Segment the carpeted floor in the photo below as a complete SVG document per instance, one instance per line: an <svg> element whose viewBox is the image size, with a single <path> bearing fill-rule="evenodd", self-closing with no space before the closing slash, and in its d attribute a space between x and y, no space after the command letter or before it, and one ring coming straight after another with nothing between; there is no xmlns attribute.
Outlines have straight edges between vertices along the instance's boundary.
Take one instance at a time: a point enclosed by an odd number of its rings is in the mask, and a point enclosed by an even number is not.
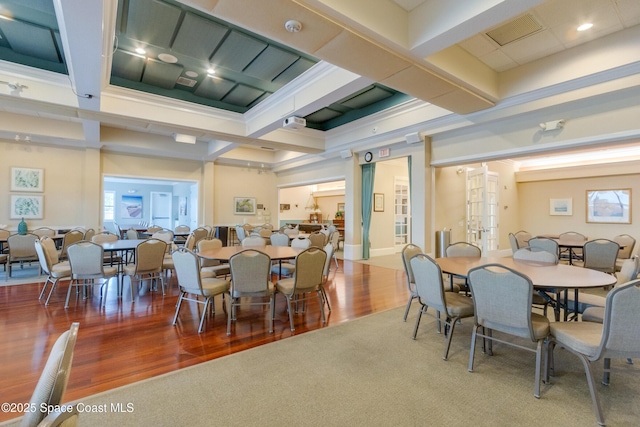
<svg viewBox="0 0 640 427"><path fill-rule="evenodd" d="M581 426L596 425L583 368L576 358L562 349L556 349L556 375L548 386L543 384L541 399L533 398L534 354L498 343L494 344L494 357L477 353L474 373L467 371L472 322L466 320L455 329L449 361L442 361L443 336L436 334L434 318L424 315L417 341L410 338L418 307L414 305L407 323L402 322L403 307L279 341L138 383L95 395L81 401L85 409L106 409L106 413L94 412L80 414L80 424L89 426L242 425L278 426L285 425L312 426L364 425L371 426L508 426ZM640 407L637 403L640 387L637 366L616 360L611 364L624 372L614 373L610 387L598 386L606 421L611 426L636 426L640 419ZM112 404L132 411L118 413ZM598 363L595 374L601 377L602 365Z"/></svg>

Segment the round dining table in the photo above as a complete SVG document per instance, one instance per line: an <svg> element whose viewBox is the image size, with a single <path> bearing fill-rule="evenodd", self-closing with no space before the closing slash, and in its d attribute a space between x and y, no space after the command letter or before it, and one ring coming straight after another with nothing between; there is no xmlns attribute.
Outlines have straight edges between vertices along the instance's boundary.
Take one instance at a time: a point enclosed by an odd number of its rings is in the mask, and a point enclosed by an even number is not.
<svg viewBox="0 0 640 427"><path fill-rule="evenodd" d="M279 261L279 277L282 276L281 271L282 261L295 258L298 254L304 250L300 248L293 248L289 246L283 246L267 245L260 247L225 246L227 247L205 249L196 253L202 258L214 260L227 261L234 255L244 250L253 249L266 253L273 260Z"/></svg>
<svg viewBox="0 0 640 427"><path fill-rule="evenodd" d="M564 302L555 301L556 320L558 316L560 307L565 309L565 320L567 316L567 292L572 288L575 292L574 308L578 309L578 290L588 288L599 288L615 284L617 280L615 276L595 270L566 264L557 264L523 260L515 260L510 257L443 257L435 260L443 272L449 274L466 278L470 269L489 264L499 264L512 269L530 278L535 289L546 298L551 301L552 297L545 293L545 290L565 291Z"/></svg>

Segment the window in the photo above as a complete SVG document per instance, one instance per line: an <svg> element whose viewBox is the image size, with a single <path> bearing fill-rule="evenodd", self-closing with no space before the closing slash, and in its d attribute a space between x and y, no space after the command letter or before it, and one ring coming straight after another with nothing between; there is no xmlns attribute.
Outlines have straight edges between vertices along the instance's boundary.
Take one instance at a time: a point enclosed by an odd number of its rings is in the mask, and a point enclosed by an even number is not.
<svg viewBox="0 0 640 427"><path fill-rule="evenodd" d="M104 221L115 221L115 191L104 191Z"/></svg>

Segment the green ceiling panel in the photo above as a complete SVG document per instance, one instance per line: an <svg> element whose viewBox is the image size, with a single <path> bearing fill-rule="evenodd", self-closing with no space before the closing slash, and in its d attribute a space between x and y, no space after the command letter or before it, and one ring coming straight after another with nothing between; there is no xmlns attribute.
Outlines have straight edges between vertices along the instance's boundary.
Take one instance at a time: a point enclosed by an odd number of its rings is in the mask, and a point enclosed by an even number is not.
<svg viewBox="0 0 640 427"><path fill-rule="evenodd" d="M184 18L184 20L180 26L173 44L172 48L176 51L195 58L209 58L219 44L227 33L228 29L223 26L193 14L187 13ZM198 39L200 42L193 42Z"/></svg>

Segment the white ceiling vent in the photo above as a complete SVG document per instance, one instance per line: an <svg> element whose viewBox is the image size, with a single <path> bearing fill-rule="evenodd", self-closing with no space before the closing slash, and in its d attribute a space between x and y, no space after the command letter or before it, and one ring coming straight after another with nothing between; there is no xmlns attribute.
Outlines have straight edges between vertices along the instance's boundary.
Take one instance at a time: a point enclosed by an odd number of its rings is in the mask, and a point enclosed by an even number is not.
<svg viewBox="0 0 640 427"><path fill-rule="evenodd" d="M489 37L501 46L504 46L508 44L534 34L542 30L543 28L541 24L539 24L532 14L527 14L506 23L485 33Z"/></svg>
<svg viewBox="0 0 640 427"><path fill-rule="evenodd" d="M197 82L196 80L190 79L183 77L179 77L176 82L178 84L183 85L189 87L194 87Z"/></svg>

